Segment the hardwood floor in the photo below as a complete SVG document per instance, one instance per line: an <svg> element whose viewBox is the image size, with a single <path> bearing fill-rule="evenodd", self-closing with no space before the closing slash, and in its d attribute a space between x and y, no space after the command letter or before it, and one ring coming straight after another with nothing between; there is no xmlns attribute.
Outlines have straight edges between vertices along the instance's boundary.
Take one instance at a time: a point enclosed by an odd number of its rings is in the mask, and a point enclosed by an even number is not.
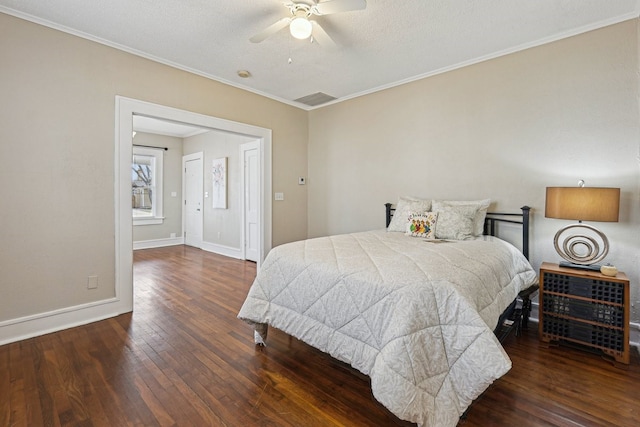
<svg viewBox="0 0 640 427"><path fill-rule="evenodd" d="M394 417L372 397L368 378L347 366L272 328L266 348L254 347L251 327L235 318L255 274L255 265L183 246L134 251L135 309L131 314L11 344L0 346L0 426L297 426L410 426ZM514 363L511 371L492 385L472 406L460 426L637 426L640 419L640 367L635 349L629 369L618 369L597 355L564 347L544 348L538 342L535 326L522 337L509 337L504 347Z"/></svg>

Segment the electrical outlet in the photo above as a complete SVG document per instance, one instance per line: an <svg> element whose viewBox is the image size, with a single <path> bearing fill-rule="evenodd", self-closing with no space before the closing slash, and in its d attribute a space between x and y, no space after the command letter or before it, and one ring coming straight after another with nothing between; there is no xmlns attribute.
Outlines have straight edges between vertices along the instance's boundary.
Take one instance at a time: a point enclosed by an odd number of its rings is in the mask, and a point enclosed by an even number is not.
<svg viewBox="0 0 640 427"><path fill-rule="evenodd" d="M98 276L96 275L91 275L93 276L88 276L87 283L87 289L96 289L98 286Z"/></svg>
<svg viewBox="0 0 640 427"><path fill-rule="evenodd" d="M304 185L306 184L306 180L305 177L299 177L298 180L298 184L300 185Z"/></svg>
<svg viewBox="0 0 640 427"><path fill-rule="evenodd" d="M275 195L275 200L278 201L283 201L284 199L284 193L280 192L276 192Z"/></svg>

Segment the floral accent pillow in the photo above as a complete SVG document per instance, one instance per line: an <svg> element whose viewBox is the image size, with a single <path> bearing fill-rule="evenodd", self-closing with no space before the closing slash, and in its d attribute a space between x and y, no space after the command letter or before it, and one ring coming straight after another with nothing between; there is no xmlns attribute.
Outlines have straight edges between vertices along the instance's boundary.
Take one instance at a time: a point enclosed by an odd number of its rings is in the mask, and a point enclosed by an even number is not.
<svg viewBox="0 0 640 427"><path fill-rule="evenodd" d="M488 208L491 202L490 198L481 200L467 201L454 201L444 200L440 201L436 200L432 200L432 211L439 211L445 207L449 207L453 208L462 207L477 208L477 210L474 219L474 236L482 236L484 229L484 223Z"/></svg>
<svg viewBox="0 0 640 427"><path fill-rule="evenodd" d="M407 223L409 219L409 215L413 212L418 213L425 213L431 211L431 200L419 199L411 197L400 197L396 205L396 209L389 225L387 231L401 232L405 232Z"/></svg>
<svg viewBox="0 0 640 427"><path fill-rule="evenodd" d="M478 206L456 206L454 207L442 207L437 211L438 217L438 221L435 234L437 239L464 240L472 239L474 236L474 231L475 225L474 221L478 210Z"/></svg>
<svg viewBox="0 0 640 427"><path fill-rule="evenodd" d="M409 216L409 220L406 225L406 229L405 234L414 237L419 237L429 239L435 239L435 233L438 213L428 212L423 214L417 213L411 213Z"/></svg>

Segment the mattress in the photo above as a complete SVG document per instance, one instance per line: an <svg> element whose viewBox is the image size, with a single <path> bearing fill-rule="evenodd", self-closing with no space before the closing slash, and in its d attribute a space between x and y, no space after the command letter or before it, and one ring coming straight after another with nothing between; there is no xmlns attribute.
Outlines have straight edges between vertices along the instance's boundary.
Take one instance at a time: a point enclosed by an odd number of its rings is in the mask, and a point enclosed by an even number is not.
<svg viewBox="0 0 640 427"><path fill-rule="evenodd" d="M522 290L538 282L536 274L527 260L513 245L494 237L484 236L468 241L436 242L381 230L304 240L276 247L267 256L237 317L256 326L256 331L265 331L265 325L273 326L346 363L370 377L373 396L399 418L425 426L455 426L466 409L490 384L511 369L511 362L493 332L500 315ZM265 338L257 335L257 342Z"/></svg>

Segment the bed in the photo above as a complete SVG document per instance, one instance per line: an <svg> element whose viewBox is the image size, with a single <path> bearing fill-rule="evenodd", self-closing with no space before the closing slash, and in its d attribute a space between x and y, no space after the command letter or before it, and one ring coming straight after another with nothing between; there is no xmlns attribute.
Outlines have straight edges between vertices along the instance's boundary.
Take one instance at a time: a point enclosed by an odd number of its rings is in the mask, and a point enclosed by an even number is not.
<svg viewBox="0 0 640 427"><path fill-rule="evenodd" d="M394 233L393 208L387 203L387 229L323 237L285 244L272 249L265 260L237 317L255 326L254 338L257 344L265 344L269 325L275 327L344 362L370 377L373 396L399 418L423 426L455 426L470 404L493 382L511 369L511 363L496 334L506 326L519 322L518 294L527 296L537 283L537 276L524 254L528 241L523 243L523 252L495 236L495 221L518 222L528 231L528 207L516 221L505 214L465 213L467 230L472 226L474 235L463 240L415 237L410 234L404 206L394 217L407 231ZM445 223L445 209L436 214Z"/></svg>

